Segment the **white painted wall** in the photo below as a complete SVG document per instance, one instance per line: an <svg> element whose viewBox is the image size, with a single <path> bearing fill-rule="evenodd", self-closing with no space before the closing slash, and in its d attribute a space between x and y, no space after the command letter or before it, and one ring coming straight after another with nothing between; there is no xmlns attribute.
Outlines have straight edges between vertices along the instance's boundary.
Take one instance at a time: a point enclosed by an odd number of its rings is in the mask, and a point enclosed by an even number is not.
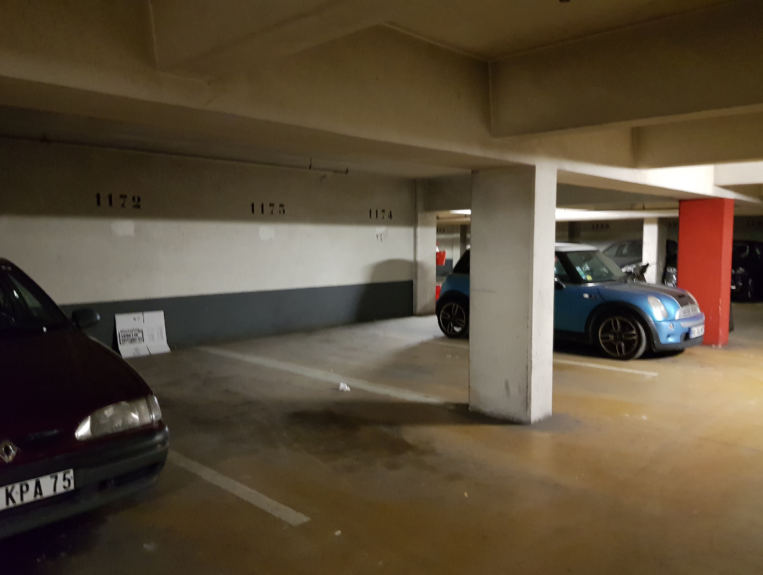
<svg viewBox="0 0 763 575"><path fill-rule="evenodd" d="M461 257L461 225L447 225L439 224L437 227L437 246L441 252L446 251L446 259L453 260L454 266Z"/></svg>
<svg viewBox="0 0 763 575"><path fill-rule="evenodd" d="M570 222L569 229L569 240L595 246L603 250L612 244L618 241L632 239L641 239L643 235L643 220L618 220L614 221L576 222Z"/></svg>
<svg viewBox="0 0 763 575"><path fill-rule="evenodd" d="M11 259L38 281L58 303L64 304L359 284L413 280L415 198L411 180L363 175L337 175L228 162L71 146L0 140L0 257ZM251 202L284 204L286 215L251 214ZM140 196L140 209L132 208L133 196ZM109 193L115 198L116 207L107 207ZM376 219L376 210L385 210L384 219ZM128 197L122 209L120 195ZM102 207L95 205L100 192Z"/></svg>

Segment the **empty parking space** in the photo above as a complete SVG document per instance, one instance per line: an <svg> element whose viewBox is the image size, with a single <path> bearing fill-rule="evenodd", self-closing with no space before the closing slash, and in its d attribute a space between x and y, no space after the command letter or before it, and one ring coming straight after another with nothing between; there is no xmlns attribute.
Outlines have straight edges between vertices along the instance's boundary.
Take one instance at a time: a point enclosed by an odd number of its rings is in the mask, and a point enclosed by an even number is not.
<svg viewBox="0 0 763 575"><path fill-rule="evenodd" d="M468 369L468 341L444 347L431 318L401 320L184 350L168 355L133 360L133 365L161 396L174 450L158 488L128 502L1 542L4 554L12 553L14 569L67 574L107 569L112 573L182 571L188 573L315 573L352 572L429 573L498 572L514 565L523 573L621 571L626 558L641 572L675 567L705 573L730 564L736 574L760 570L756 516L763 510L760 420L762 356L756 330L739 327L739 342L723 353L701 347L678 356L655 358L627 365L655 376L601 369L623 365L567 353L555 355L555 416L533 428L502 423L468 412L464 379ZM374 386L410 394L380 393ZM341 381L349 380L350 391L339 391ZM418 401L419 397L437 398L441 403ZM737 364L731 378L728 363Z"/></svg>

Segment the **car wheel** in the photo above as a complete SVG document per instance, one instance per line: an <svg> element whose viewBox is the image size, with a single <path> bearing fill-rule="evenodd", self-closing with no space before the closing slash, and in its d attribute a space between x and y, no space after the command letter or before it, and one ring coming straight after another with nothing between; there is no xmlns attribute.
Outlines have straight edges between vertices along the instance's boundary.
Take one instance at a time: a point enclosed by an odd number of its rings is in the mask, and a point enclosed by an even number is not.
<svg viewBox="0 0 763 575"><path fill-rule="evenodd" d="M637 359L643 355L647 346L647 335L640 321L631 315L624 313L615 313L605 317L598 324L595 334L596 341L599 348L605 356L620 360L628 360Z"/></svg>
<svg viewBox="0 0 763 575"><path fill-rule="evenodd" d="M439 326L442 332L449 338L455 339L468 337L469 328L469 307L467 298L455 298L442 303L439 307L438 318Z"/></svg>

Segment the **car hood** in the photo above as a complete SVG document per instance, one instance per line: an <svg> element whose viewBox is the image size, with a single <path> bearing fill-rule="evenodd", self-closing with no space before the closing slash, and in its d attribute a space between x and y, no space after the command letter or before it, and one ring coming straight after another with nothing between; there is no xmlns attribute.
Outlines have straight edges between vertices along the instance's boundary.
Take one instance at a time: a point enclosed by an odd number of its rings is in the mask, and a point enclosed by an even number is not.
<svg viewBox="0 0 763 575"><path fill-rule="evenodd" d="M604 299L618 299L626 295L647 296L668 296L678 301L680 308L694 303L686 291L678 288L672 288L667 286L650 284L639 282L613 282L611 283L604 283L597 286L599 291Z"/></svg>
<svg viewBox="0 0 763 575"><path fill-rule="evenodd" d="M74 328L0 341L0 395L0 439L34 433L74 430L81 420L98 408L122 401L132 400L150 394L150 389L137 373L118 356Z"/></svg>

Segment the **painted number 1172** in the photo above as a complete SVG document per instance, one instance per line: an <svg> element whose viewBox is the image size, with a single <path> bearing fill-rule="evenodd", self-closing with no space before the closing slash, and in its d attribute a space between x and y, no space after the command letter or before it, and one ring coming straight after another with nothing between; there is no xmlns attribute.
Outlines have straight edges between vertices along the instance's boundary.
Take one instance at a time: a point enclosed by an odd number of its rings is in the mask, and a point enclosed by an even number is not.
<svg viewBox="0 0 763 575"><path fill-rule="evenodd" d="M114 207L138 209L141 209L141 197L136 195L132 196L131 198L126 194L115 195L113 194L103 195L97 192L96 197L96 207Z"/></svg>

